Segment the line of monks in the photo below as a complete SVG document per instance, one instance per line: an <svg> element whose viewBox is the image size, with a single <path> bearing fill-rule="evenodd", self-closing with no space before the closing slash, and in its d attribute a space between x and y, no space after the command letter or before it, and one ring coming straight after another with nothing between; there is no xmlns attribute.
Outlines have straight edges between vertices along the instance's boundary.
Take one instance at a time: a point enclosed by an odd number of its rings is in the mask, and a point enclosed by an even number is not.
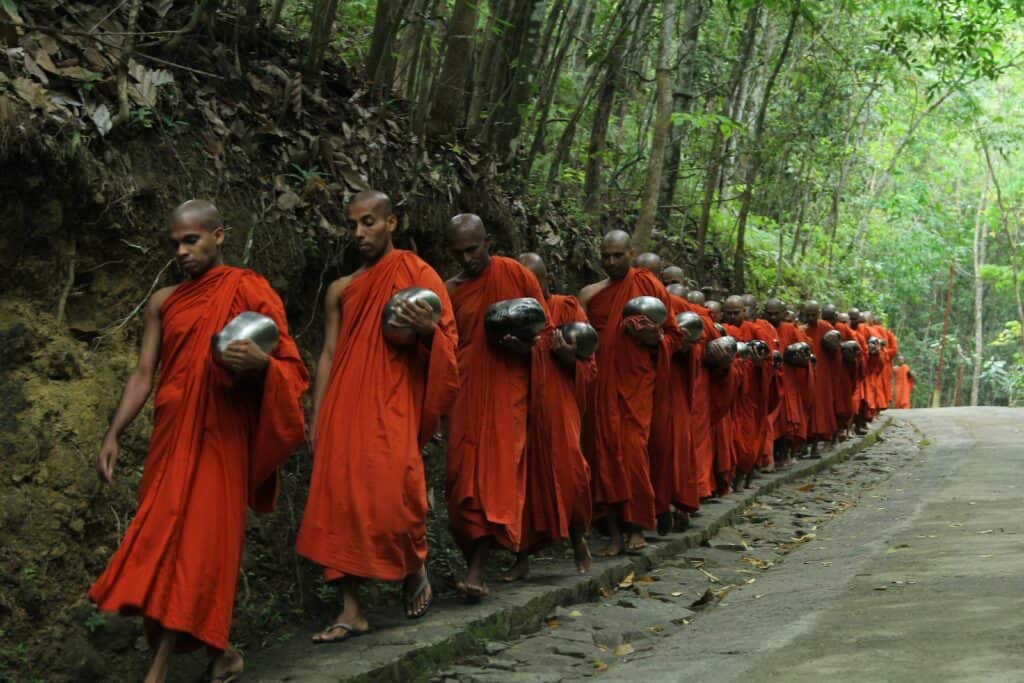
<svg viewBox="0 0 1024 683"><path fill-rule="evenodd" d="M248 506L260 513L275 509L279 467L306 437L315 454L309 494L297 541L297 553L322 566L326 581L336 581L345 602L337 620L313 637L316 643L339 642L370 631L357 591L364 580L402 581L408 618L426 615L434 594L425 570L427 491L421 449L447 423L446 500L452 535L466 558L467 572L456 588L471 602L489 595L483 572L490 552L499 547L517 555L504 581L527 577L530 555L555 542L570 541L581 574L592 562L585 535L593 525L608 535L607 556L643 548L645 530L679 531L705 500L751 484L756 471L788 466L794 457L817 457L817 447L865 430L867 423L892 402L890 378L898 340L868 313L806 302L798 324L780 300L767 300L761 316L754 295L730 296L720 304L684 287L683 271L651 253L636 255L627 232L607 233L599 248L607 278L584 288L578 297L553 293L542 257L528 252L517 260L490 254L490 239L479 216L460 213L446 229L446 243L461 272L446 282L419 256L392 246L397 222L390 199L381 192L362 192L346 207L350 233L363 265L325 291L325 343L314 374L313 411L307 430L300 399L310 383L277 295L262 276L224 264L222 218L211 203L192 199L171 214L169 236L187 281L155 292L146 306L140 354L96 460L101 479L112 483L120 435L145 404L160 368L154 407L154 426L135 515L108 567L88 593L101 610L143 616L155 655L146 681L164 681L170 654L206 646L211 657L208 680L230 681L240 676L245 663L228 641ZM492 303L527 297L539 301L548 322L535 338L488 336L484 314ZM280 343L268 354L252 340L235 341L215 360L209 339L243 310L261 313L277 323ZM392 295L412 286L431 290L440 301L440 313L427 301L400 300L389 314L410 334L402 344L384 336L381 321ZM559 327L569 322L590 322L599 338L597 353L586 358ZM627 302L641 296L658 298L668 313L663 322L625 310ZM696 326L684 331L676 315L697 314Z"/></svg>

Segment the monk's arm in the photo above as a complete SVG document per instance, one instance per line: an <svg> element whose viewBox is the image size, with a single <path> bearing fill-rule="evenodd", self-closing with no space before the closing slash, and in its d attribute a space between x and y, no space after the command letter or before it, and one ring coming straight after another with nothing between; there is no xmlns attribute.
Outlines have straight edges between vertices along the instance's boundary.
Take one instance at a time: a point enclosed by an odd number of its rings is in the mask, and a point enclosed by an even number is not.
<svg viewBox="0 0 1024 683"><path fill-rule="evenodd" d="M152 390L153 380L159 361L161 346L161 326L160 309L173 288L164 288L155 293L150 299L143 313L144 325L141 347L137 364L127 381L113 418L103 440L96 464L99 475L106 483L113 483L113 470L119 451L117 440L121 434L132 422L146 402Z"/></svg>
<svg viewBox="0 0 1024 683"><path fill-rule="evenodd" d="M328 385L341 321L341 314L340 299L346 283L345 279L340 279L331 284L326 293L324 302L325 328L323 347L317 364L315 377L313 399L313 413L310 425L310 433L315 436L315 431L318 413Z"/></svg>

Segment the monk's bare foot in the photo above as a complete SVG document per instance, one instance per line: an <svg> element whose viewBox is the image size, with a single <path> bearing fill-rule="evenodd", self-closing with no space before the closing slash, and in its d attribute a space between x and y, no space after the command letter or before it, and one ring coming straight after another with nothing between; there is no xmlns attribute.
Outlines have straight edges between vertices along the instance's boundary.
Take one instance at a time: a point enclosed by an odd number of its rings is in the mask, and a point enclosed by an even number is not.
<svg viewBox="0 0 1024 683"><path fill-rule="evenodd" d="M614 557L623 553L623 547L622 538L615 536L617 537L612 537L606 547L598 553L599 556L606 557Z"/></svg>
<svg viewBox="0 0 1024 683"><path fill-rule="evenodd" d="M517 556L515 563L500 577L500 581L508 583L524 580L529 577L529 555L522 553Z"/></svg>
<svg viewBox="0 0 1024 683"><path fill-rule="evenodd" d="M421 568L418 572L409 575L406 579L403 586L403 592L406 617L410 619L415 619L423 617L429 609L433 600L433 594L432 587L427 576L425 568Z"/></svg>
<svg viewBox="0 0 1024 683"><path fill-rule="evenodd" d="M471 582L468 580L459 581L456 587L457 591L464 596L467 602L474 603L478 602L489 595L489 591L486 586L482 581L479 583Z"/></svg>
<svg viewBox="0 0 1024 683"><path fill-rule="evenodd" d="M588 573L591 568L592 563L592 559L588 544L584 536L580 535L573 540L574 557L577 571L580 575Z"/></svg>
<svg viewBox="0 0 1024 683"><path fill-rule="evenodd" d="M630 532L627 544L627 547L630 552L638 552L647 546L642 530L637 529Z"/></svg>
<svg viewBox="0 0 1024 683"><path fill-rule="evenodd" d="M672 528L672 511L667 511L657 515L657 520L656 531L659 536L664 536L671 532Z"/></svg>
<svg viewBox="0 0 1024 683"><path fill-rule="evenodd" d="M339 642L368 633L372 630L364 617L358 616L351 619L346 619L344 612L335 622L312 637L313 642L317 644L323 644Z"/></svg>
<svg viewBox="0 0 1024 683"><path fill-rule="evenodd" d="M241 655L235 650L230 648L211 660L205 680L215 683L231 683L239 678L244 670L244 661Z"/></svg>

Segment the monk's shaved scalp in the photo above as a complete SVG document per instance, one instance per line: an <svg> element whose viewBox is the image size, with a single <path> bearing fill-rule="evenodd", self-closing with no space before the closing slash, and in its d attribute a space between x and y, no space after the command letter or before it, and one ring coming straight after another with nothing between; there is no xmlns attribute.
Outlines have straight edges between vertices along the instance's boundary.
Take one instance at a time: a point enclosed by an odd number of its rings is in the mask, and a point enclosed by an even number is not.
<svg viewBox="0 0 1024 683"><path fill-rule="evenodd" d="M169 223L172 225L186 222L191 223L203 230L210 232L223 227L223 222L220 212L212 202L200 199L192 199L181 204L172 212Z"/></svg>
<svg viewBox="0 0 1024 683"><path fill-rule="evenodd" d="M546 265L542 257L538 254L534 252L526 252L519 255L518 262L529 270L543 283L548 276Z"/></svg>
<svg viewBox="0 0 1024 683"><path fill-rule="evenodd" d="M764 307L765 311L784 313L786 313L786 306L781 300L774 298L767 300Z"/></svg>
<svg viewBox="0 0 1024 683"><path fill-rule="evenodd" d="M617 229L606 233L602 240L602 246L607 247L614 247L628 249L632 248L632 239L629 233L623 230Z"/></svg>
<svg viewBox="0 0 1024 683"><path fill-rule="evenodd" d="M711 313L716 314L722 312L722 303L716 300L709 300L705 302L705 306Z"/></svg>
<svg viewBox="0 0 1024 683"><path fill-rule="evenodd" d="M745 306L757 306L757 299L755 295L747 293L740 296L742 301Z"/></svg>
<svg viewBox="0 0 1024 683"><path fill-rule="evenodd" d="M385 218L394 214L394 209L392 201L389 196L382 192L377 190L360 191L354 196L349 204L350 207L364 202L371 203L372 211L378 215Z"/></svg>
<svg viewBox="0 0 1024 683"><path fill-rule="evenodd" d="M820 305L816 300L808 300L803 303L802 310L805 313L809 313L820 314L821 310Z"/></svg>
<svg viewBox="0 0 1024 683"><path fill-rule="evenodd" d="M724 301L724 306L729 307L734 306L743 307L745 304L744 297L737 295L729 295Z"/></svg>
<svg viewBox="0 0 1024 683"><path fill-rule="evenodd" d="M706 301L706 296L699 290L692 290L687 293L686 299L691 303L700 305L704 305Z"/></svg>
<svg viewBox="0 0 1024 683"><path fill-rule="evenodd" d="M661 280L666 284L674 284L685 285L685 274L681 267L675 266L668 266L661 271Z"/></svg>
<svg viewBox="0 0 1024 683"><path fill-rule="evenodd" d="M661 274L663 267L662 259L658 254L651 252L644 252L635 257L634 264L636 267L645 269L651 272L657 276Z"/></svg>
<svg viewBox="0 0 1024 683"><path fill-rule="evenodd" d="M487 232L482 220L478 215L470 213L461 213L452 218L446 230L446 237L450 243L457 237L461 237L473 239L487 239Z"/></svg>

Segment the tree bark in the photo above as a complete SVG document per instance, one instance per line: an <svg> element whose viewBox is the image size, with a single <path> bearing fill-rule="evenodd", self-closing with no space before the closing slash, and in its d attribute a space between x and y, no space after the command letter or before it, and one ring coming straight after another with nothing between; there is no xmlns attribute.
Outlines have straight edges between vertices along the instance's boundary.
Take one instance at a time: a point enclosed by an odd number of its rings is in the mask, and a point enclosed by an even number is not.
<svg viewBox="0 0 1024 683"><path fill-rule="evenodd" d="M310 48L305 65L305 72L314 79L318 78L320 69L326 48L330 41L337 10L338 0L315 0L311 15Z"/></svg>
<svg viewBox="0 0 1024 683"><path fill-rule="evenodd" d="M645 188L638 221L634 234L634 244L639 248L645 248L651 237L661 184L664 160L671 124L673 97L672 89L673 83L672 73L673 33L676 21L676 0L662 0L662 27L659 45L659 59L656 71L657 106L654 121Z"/></svg>
<svg viewBox="0 0 1024 683"><path fill-rule="evenodd" d="M496 112L495 122L491 128L493 141L492 147L501 165L507 164L517 152L519 139L522 129L523 109L532 96L535 82L537 52L543 27L547 0L528 0L524 4L516 32L521 34L518 40L514 41L515 49L512 59L514 65L507 93Z"/></svg>
<svg viewBox="0 0 1024 683"><path fill-rule="evenodd" d="M1010 231L1007 218L1008 214L1004 202L1000 184L994 170L987 144L983 141L982 146L989 174L996 191L997 202L1000 213L1000 224L1008 244L1009 254L1009 260L1011 265L1012 281L1022 342L1024 342L1024 304L1022 300L1020 284L1020 276L1018 262L1018 249L1016 241Z"/></svg>
<svg viewBox="0 0 1024 683"><path fill-rule="evenodd" d="M455 4L449 21L444 60L437 82L430 110L428 129L431 134L450 134L457 138L462 136L463 105L466 95L465 89L473 54L473 43L478 15L478 2L471 0L455 0Z"/></svg>
<svg viewBox="0 0 1024 683"><path fill-rule="evenodd" d="M972 254L973 258L974 304L974 335L975 347L973 357L973 367L971 389L970 406L977 406L979 401L980 379L984 355L983 314L984 284L982 277L982 269L985 264L986 256L987 223L984 216L990 180L990 176L986 174L984 185L978 203L975 219Z"/></svg>
<svg viewBox="0 0 1024 683"><path fill-rule="evenodd" d="M766 113L776 79L788 56L796 28L799 22L801 0L793 0L789 24L780 53L764 87L753 132L751 157L744 180L744 189L737 224L736 245L733 263L733 280L736 291L745 291L745 233L747 220L753 195L753 188L757 178L763 158L763 137Z"/></svg>

